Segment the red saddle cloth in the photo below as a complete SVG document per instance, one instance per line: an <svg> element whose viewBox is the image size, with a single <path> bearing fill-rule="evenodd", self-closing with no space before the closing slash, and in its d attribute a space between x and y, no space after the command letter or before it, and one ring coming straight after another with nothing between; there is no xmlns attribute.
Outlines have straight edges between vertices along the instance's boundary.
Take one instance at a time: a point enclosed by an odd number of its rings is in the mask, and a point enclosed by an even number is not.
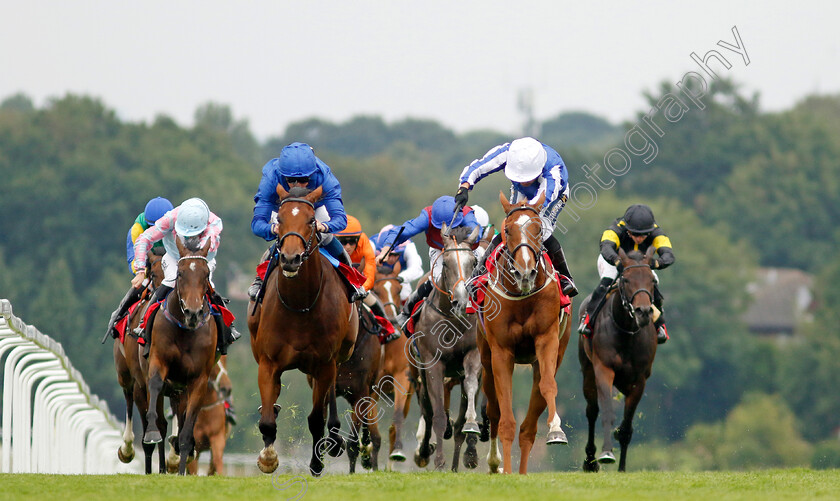
<svg viewBox="0 0 840 501"><path fill-rule="evenodd" d="M364 275L356 269L343 263L338 263L337 271L343 275L355 286L360 287L365 283L366 279L365 275ZM266 279L266 274L270 260L267 260L256 267L256 273L262 280Z"/></svg>
<svg viewBox="0 0 840 501"><path fill-rule="evenodd" d="M495 270L496 261L503 248L500 244L487 259L485 265L487 272L479 276L472 280L471 285L473 291L470 298L470 302L466 310L467 313L476 313L481 310L486 294L486 289L489 279L490 274ZM562 287L560 281L561 274L555 271L556 278L556 282L560 296L560 305L561 309L566 309L567 314L571 315L571 299L562 292ZM550 259L544 251L543 256L544 261L550 263Z"/></svg>
<svg viewBox="0 0 840 501"><path fill-rule="evenodd" d="M415 305L413 309L410 317L406 325L407 336L409 337L413 335L415 331L414 319L417 314L422 306L425 300L419 300Z"/></svg>
<svg viewBox="0 0 840 501"><path fill-rule="evenodd" d="M117 323L115 327L119 335L119 340L121 344L124 344L129 320L141 302L139 301L130 306L127 314Z"/></svg>

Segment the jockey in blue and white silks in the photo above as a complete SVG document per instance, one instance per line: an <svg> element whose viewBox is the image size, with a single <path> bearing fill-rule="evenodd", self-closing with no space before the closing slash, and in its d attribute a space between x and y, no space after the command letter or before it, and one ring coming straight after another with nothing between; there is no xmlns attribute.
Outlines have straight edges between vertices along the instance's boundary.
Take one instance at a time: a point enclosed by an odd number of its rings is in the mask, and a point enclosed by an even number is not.
<svg viewBox="0 0 840 501"><path fill-rule="evenodd" d="M479 181L492 173L502 170L512 183L510 202L516 203L526 200L533 204L544 192L545 198L540 213L542 224L542 236L545 247L555 269L562 274L563 292L573 297L577 292L559 242L553 235L555 223L569 196L568 171L560 155L552 148L530 137L525 137L492 148L481 158L473 161L463 169L459 179L459 188L455 198L459 206L466 206L469 192ZM501 236L497 235L491 243L485 255L489 255L501 241ZM479 265L477 272L484 268Z"/></svg>

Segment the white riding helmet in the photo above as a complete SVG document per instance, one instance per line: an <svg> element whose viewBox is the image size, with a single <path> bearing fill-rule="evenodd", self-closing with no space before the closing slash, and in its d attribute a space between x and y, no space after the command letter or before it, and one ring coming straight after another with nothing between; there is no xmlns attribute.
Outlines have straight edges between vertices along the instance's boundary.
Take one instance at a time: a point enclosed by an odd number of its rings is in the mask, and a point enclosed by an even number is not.
<svg viewBox="0 0 840 501"><path fill-rule="evenodd" d="M175 230L178 235L186 238L198 235L206 229L208 224L210 213L208 206L204 201L198 198L192 198L183 202L178 209L175 225Z"/></svg>
<svg viewBox="0 0 840 501"><path fill-rule="evenodd" d="M512 181L520 183L530 181L538 177L541 173L547 159L547 155L545 149L541 143L530 136L511 141L508 151L505 171L505 175Z"/></svg>
<svg viewBox="0 0 840 501"><path fill-rule="evenodd" d="M474 215L479 225L483 228L487 226L490 222L488 213L483 208L478 205L471 205Z"/></svg>

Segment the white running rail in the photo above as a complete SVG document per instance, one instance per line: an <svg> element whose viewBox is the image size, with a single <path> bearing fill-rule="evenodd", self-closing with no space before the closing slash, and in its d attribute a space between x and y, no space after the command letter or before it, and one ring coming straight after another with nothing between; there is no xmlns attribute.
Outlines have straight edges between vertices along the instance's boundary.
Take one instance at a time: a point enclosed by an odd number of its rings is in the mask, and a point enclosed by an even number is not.
<svg viewBox="0 0 840 501"><path fill-rule="evenodd" d="M60 344L13 315L10 301L0 298L0 367L4 368L0 375L0 391L2 398L2 473L112 474L117 473L139 473L142 468L139 459L125 465L118 460L117 450L122 444L122 424L110 413L106 402L93 395L79 372L73 367Z"/></svg>

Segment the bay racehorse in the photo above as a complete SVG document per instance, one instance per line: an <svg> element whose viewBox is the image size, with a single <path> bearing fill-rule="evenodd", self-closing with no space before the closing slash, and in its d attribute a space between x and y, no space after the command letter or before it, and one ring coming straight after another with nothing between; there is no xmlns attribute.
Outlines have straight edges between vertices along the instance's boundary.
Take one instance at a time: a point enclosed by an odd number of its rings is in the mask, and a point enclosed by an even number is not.
<svg viewBox="0 0 840 501"><path fill-rule="evenodd" d="M485 305L479 312L484 333L479 335L484 389L488 399L487 414L490 420L490 437L491 447L488 463L492 472L497 472L499 464L497 438L501 438L504 473L512 473L511 453L516 424L512 406L512 375L515 364L531 364L533 379L529 407L519 431L520 459L519 474L526 474L529 455L535 440L539 416L548 408L548 444L567 444L556 409L556 371L561 363L570 338L571 320L564 307L554 270L542 249L542 226L539 209L544 200L544 193L533 205L523 201L513 205L500 193L500 200L505 213L503 244L497 255L495 267L488 277Z"/></svg>
<svg viewBox="0 0 840 501"><path fill-rule="evenodd" d="M210 376L207 391L201 405L193 430L195 442L195 459L187 463L187 470L190 475L198 475L198 462L201 452L210 451L210 461L207 476L224 475L224 466L223 457L227 439L231 431L231 423L227 420L225 410L225 399L230 393L232 386L226 367L227 363L227 355L223 355L216 363ZM170 438L170 451L167 457L167 471L173 473L177 471L180 460L177 438L178 427L176 418L173 422L173 434ZM182 409L177 415L185 411L186 401L182 398L179 403Z"/></svg>
<svg viewBox="0 0 840 501"><path fill-rule="evenodd" d="M279 406L275 403L281 391L281 376L285 371L297 369L313 378L313 408L308 417L308 426L313 440L310 473L318 477L323 471L323 455L325 451L334 456L341 455L345 444L338 432L339 421L336 415L335 384L338 364L347 360L352 355L359 324L357 308L348 302L344 286L330 261L319 253L314 204L323 195L320 187L311 192L304 188L293 188L288 192L279 184L277 190L280 200L277 216L278 239L274 258L280 264L265 278L265 296L261 303L251 305L248 321L253 356L258 364L258 383L261 399L259 427L265 445L258 456L258 467L265 473L273 472L280 463L274 446L277 428L276 421ZM330 410L328 438L324 439L327 404Z"/></svg>
<svg viewBox="0 0 840 501"><path fill-rule="evenodd" d="M652 245L644 256L636 250L626 254L623 249L619 249L620 271L614 291L609 294L604 305L594 321L591 338L579 337L579 359L583 375L583 391L587 402L588 438L585 450L586 456L583 466L584 471L595 472L599 470L599 463L611 464L615 462L612 439L615 411L613 407L612 388L616 388L625 396L623 419L620 426L614 432L621 448L618 471L625 471L627 451L632 437L632 421L650 375L657 348L656 331L653 325L653 299L654 277L650 264L654 249ZM594 441L595 425L600 409L602 413L603 441L601 456L595 458L596 447ZM585 302L581 307L581 311L585 311Z"/></svg>
<svg viewBox="0 0 840 501"><path fill-rule="evenodd" d="M148 407L148 398L145 378L140 363L140 351L137 339L130 334L143 318L152 292L159 286L164 277L161 263L164 250L163 246L151 247L147 253L147 277L149 281L139 303L130 310L124 325L120 323L117 329L122 333L114 342L113 353L118 380L123 391L126 403L126 419L123 437L124 444L118 449L118 456L121 462L130 463L134 457L133 407L137 406L143 429L146 429L146 414ZM154 452L154 444L144 444L145 466L145 473L150 474L152 467L152 456ZM159 464L163 466L164 450L162 443L159 447Z"/></svg>
<svg viewBox="0 0 840 501"><path fill-rule="evenodd" d="M456 378L462 383L460 412L454 426L454 448L452 470L458 471L460 449L468 433L470 436L465 453L465 465L472 468L478 464L475 446L480 431L476 420L476 398L480 382L480 358L476 343L476 322L474 314L465 314L469 299L466 283L477 263L473 248L480 235L480 228L459 227L449 231L445 223L441 229L443 235L450 234L444 239L444 246L438 258L443 260L441 275L437 282L433 281L435 288L424 302L411 340L412 361L419 369L420 390L418 396L424 421L432 426L426 426L415 454L415 463L421 467L425 466L432 451L430 444L431 432L436 434L435 469L441 469L445 464L443 446L447 420L444 396L444 377Z"/></svg>
<svg viewBox="0 0 840 501"><path fill-rule="evenodd" d="M378 384L375 394L385 400L387 404L393 406L393 419L389 429L389 457L388 470L392 469L392 462L404 462L406 457L402 440L402 429L409 411L411 394L414 388L409 379L409 364L406 352L407 337L402 333L401 337L384 345L382 349L382 359L378 376ZM378 267L373 290L383 304L383 308L389 321L399 330L396 319L401 307L400 292L402 284L398 277L400 266L398 261L393 269Z"/></svg>
<svg viewBox="0 0 840 501"><path fill-rule="evenodd" d="M171 394L171 406L177 413L178 422L182 424L178 439L181 454L178 470L179 475L185 475L187 459L194 455L194 441L193 428L207 390L208 382L216 360L215 356L218 336L216 322L212 320L208 295L211 291L210 272L207 257L211 243L209 239L201 249L188 249L179 238L175 238L179 253L177 280L173 289L155 314L161 314L161 318L155 318L152 325L151 342L146 378L149 398L148 421L143 440L145 444L157 444L164 441L158 418L163 418L163 397L165 393ZM180 412L182 399L186 401L184 412Z"/></svg>

